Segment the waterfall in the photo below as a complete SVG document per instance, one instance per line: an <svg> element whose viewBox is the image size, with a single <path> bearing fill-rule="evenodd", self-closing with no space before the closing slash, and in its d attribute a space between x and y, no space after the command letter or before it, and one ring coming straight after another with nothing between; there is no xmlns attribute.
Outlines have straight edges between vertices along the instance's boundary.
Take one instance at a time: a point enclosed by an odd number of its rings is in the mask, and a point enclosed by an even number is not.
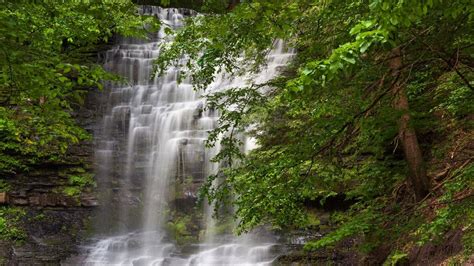
<svg viewBox="0 0 474 266"><path fill-rule="evenodd" d="M98 230L101 234L88 249L81 264L94 265L268 265L275 258L271 251L276 241L271 237L251 234L236 238L229 234L210 233L215 225L211 217L203 211L196 210L194 204L199 186L207 175L216 173L218 166L210 161L219 148L206 149L204 144L209 130L215 129L218 118L217 112L205 108L206 103L200 92L194 90L189 78L184 78L181 83L177 83L179 70L171 66L163 76L152 79L153 61L160 54L160 44L173 41L161 30L146 41L123 38L106 54L105 68L126 77L129 82L108 84L104 92L102 130L96 134L97 175L101 205L97 218ZM295 54L280 41L276 41L274 49L268 53L268 65L262 72L254 76L230 78L222 73L207 91L219 91L232 87L245 86L250 78L259 83L270 80ZM185 16L196 15L192 10L143 6L142 13L156 16L165 24L173 28L181 27ZM193 244L177 244L170 227L176 231L183 230L170 219L192 212L199 213L187 219L197 226L187 237L197 239ZM245 149L249 150L256 144L248 138ZM205 236L199 236L200 231L206 231Z"/></svg>

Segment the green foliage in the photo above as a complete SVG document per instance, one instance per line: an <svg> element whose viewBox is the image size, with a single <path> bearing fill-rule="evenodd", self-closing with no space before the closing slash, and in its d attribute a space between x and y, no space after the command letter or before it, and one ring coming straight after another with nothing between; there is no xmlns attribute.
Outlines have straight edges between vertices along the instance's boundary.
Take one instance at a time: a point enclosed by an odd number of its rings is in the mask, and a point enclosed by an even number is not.
<svg viewBox="0 0 474 266"><path fill-rule="evenodd" d="M388 259L385 261L383 265L386 266L391 266L400 265L400 263L407 263L408 261L408 254L402 252L396 251L394 253L390 255Z"/></svg>
<svg viewBox="0 0 474 266"><path fill-rule="evenodd" d="M33 218L34 221L45 221L46 219L46 215L43 213L41 213L39 214L34 217Z"/></svg>
<svg viewBox="0 0 474 266"><path fill-rule="evenodd" d="M86 188L95 187L96 185L93 174L87 173L81 168L77 168L72 171L77 173L73 174L72 174L68 176L68 186L67 186L63 189L63 193L68 196L74 197L80 195L82 191L84 191Z"/></svg>
<svg viewBox="0 0 474 266"><path fill-rule="evenodd" d="M70 111L83 103L83 98L90 88L96 87L101 88L102 80L117 79L95 64L95 52L98 44L107 42L114 33L129 36L145 37L147 32L145 25L157 26L154 18L138 16L134 5L129 1L62 2L58 1L37 2L25 1L5 1L0 10L0 39L2 43L0 50L0 175L12 175L19 171L24 171L41 162L52 162L62 160L69 146L89 138L88 133L76 125Z"/></svg>
<svg viewBox="0 0 474 266"><path fill-rule="evenodd" d="M0 180L0 192L8 192L11 188L10 184L4 180Z"/></svg>
<svg viewBox="0 0 474 266"><path fill-rule="evenodd" d="M471 103L474 96L474 91L465 85L459 85L463 83L462 82L459 76L452 72L450 72L439 78L442 82L437 89L435 97L439 100L439 105L435 107L434 111L446 110L446 114L447 113L452 116L457 118L461 118L474 112L474 107ZM465 73L468 75L473 75L470 73ZM471 85L474 85L474 82L471 82Z"/></svg>
<svg viewBox="0 0 474 266"><path fill-rule="evenodd" d="M463 239L462 237L462 242L464 250L463 251L463 255L468 258L474 253L474 232L472 223L462 229L464 232Z"/></svg>
<svg viewBox="0 0 474 266"><path fill-rule="evenodd" d="M361 206L354 206L351 215L343 214L338 214L339 217L332 220L341 226L336 230L331 232L324 237L318 240L308 242L304 247L307 251L318 249L318 248L332 246L340 241L345 239L350 236L358 235L359 236L363 236L373 231L376 224L376 220L380 218L380 214L369 208L361 208Z"/></svg>
<svg viewBox="0 0 474 266"><path fill-rule="evenodd" d="M317 215L313 213L310 212L307 214L308 218L307 222L305 226L307 228L318 228L319 225L320 227L321 222Z"/></svg>
<svg viewBox="0 0 474 266"><path fill-rule="evenodd" d="M297 12L292 5L286 5L281 1L276 5L266 1L256 1L242 5L238 5L231 13L219 14L212 13L187 20L189 25L176 34L175 41L169 47L165 47L157 62L157 68L162 71L171 63L178 64L178 59L184 53L191 59L184 65L180 66L183 72L191 75L196 88L204 88L213 81L217 73L224 70L230 73L241 73L246 71L243 65L235 63L235 59L243 54L244 58L241 62L246 62L246 66L252 69L256 69L264 62L265 52L268 47L272 45L274 38L284 36L284 30L290 27L282 23L283 17L279 19L278 15L297 17ZM277 19L283 29L276 28L274 24ZM289 13L276 12L280 8ZM265 13L259 15L260 11ZM220 1L211 1L215 3Z"/></svg>
<svg viewBox="0 0 474 266"><path fill-rule="evenodd" d="M73 175L69 176L69 184L81 187L88 186L95 186L95 182L93 178L93 176L94 175L85 173L83 174L77 175Z"/></svg>
<svg viewBox="0 0 474 266"><path fill-rule="evenodd" d="M22 209L10 207L0 207L0 239L5 240L9 240L20 241L26 239L26 233L20 228L18 223L22 217L26 214Z"/></svg>
<svg viewBox="0 0 474 266"><path fill-rule="evenodd" d="M474 209L471 207L474 206L474 198L472 194L466 194L466 190L468 191L474 187L474 165L471 165L464 169L458 170L458 173L454 173L455 177L444 185L445 191L436 204L443 206L436 210L435 217L430 221L419 228L416 233L419 237L418 245L422 245L428 242L437 242L443 240L443 235L450 230L459 229L460 227L464 231L466 248L472 250L472 236L474 229Z"/></svg>
<svg viewBox="0 0 474 266"><path fill-rule="evenodd" d="M63 191L64 194L71 197L75 197L80 195L81 191L82 190L78 187L65 187Z"/></svg>
<svg viewBox="0 0 474 266"><path fill-rule="evenodd" d="M182 244L189 243L192 239L191 232L190 234L189 229L191 222L191 217L189 216L176 216L172 221L168 221L167 225L167 229L171 234L178 244Z"/></svg>
<svg viewBox="0 0 474 266"><path fill-rule="evenodd" d="M216 222L216 224L209 228L206 228L206 231L201 233L203 233L203 235L199 237L205 238L204 232L207 235L216 236L228 234L232 233L234 229L234 222L231 216L228 216L228 217L221 219Z"/></svg>
<svg viewBox="0 0 474 266"><path fill-rule="evenodd" d="M473 74L472 67L473 53L474 5L469 1L418 0L322 1L295 0L287 1L243 1L230 12L216 1L208 1L216 7L208 9L209 15L189 19L185 28L178 32L174 43L164 48L162 56L157 61L157 68L163 70L170 64L176 64L184 54L191 59L180 68L190 74L198 89L204 89L223 71L236 75L258 71L275 39L282 39L290 46L298 50L298 56L281 76L267 84L254 84L245 88L232 88L227 91L206 94L209 105L221 113L219 127L209 133L208 146L219 144L222 149L214 159L222 164L220 173L209 177L200 194L215 204L217 212L223 204L235 203L239 225L238 232L244 232L262 224L270 223L278 228L306 227L313 220L304 204L308 200L323 199L340 193L357 203L332 223L338 228L319 240L307 244L305 248L310 250L333 245L349 236L363 239L359 248L367 253L384 242L431 241L456 228L464 228L468 244L473 226L462 215L472 217L472 197L461 198L472 189L472 166L451 176L442 188L440 201L434 218L424 214L427 205L413 204L409 189L401 196L407 172L398 135L398 122L402 113L394 109L394 84L401 84L408 95L412 127L420 134L419 140L426 154L442 152L429 136L446 140L445 148L452 148L453 126L471 132L472 124L468 117L472 112ZM257 139L259 147L247 155L241 154L242 134L249 134ZM394 48L399 48L403 56L403 66L395 71L389 67ZM394 252L387 263L394 264L406 258L406 254ZM271 86L262 94L261 86Z"/></svg>

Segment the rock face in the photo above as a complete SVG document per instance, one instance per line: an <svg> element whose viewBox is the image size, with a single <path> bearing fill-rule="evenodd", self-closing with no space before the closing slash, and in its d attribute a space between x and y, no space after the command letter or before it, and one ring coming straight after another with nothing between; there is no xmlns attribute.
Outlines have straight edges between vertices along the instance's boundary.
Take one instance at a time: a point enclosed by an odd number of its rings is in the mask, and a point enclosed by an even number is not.
<svg viewBox="0 0 474 266"><path fill-rule="evenodd" d="M17 227L24 231L26 238L19 242L0 241L0 265L59 265L62 260L78 251L78 246L88 233L92 211L98 204L94 187L90 184L78 186L71 184L70 176L81 174L93 177L94 167L94 155L93 142L87 141L70 148L66 160L60 163L38 164L31 172L19 174L7 182L10 188L7 193L0 193L0 204L21 210L22 214L18 221ZM95 130L96 120L98 112L94 93L91 93L83 107L76 111L75 116L79 124L92 134ZM72 193L68 192L72 188Z"/></svg>
<svg viewBox="0 0 474 266"><path fill-rule="evenodd" d="M7 246L10 250L8 260L11 265L59 265L61 260L67 257L71 254L77 252L77 248L87 227L90 213L86 208L49 208L35 209L31 207L27 207L27 212L22 221L27 233L27 240L23 243Z"/></svg>

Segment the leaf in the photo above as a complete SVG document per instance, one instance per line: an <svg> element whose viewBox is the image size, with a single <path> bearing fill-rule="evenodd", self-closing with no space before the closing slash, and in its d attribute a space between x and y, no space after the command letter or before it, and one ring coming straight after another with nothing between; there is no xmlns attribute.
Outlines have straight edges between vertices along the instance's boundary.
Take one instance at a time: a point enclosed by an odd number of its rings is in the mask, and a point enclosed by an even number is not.
<svg viewBox="0 0 474 266"><path fill-rule="evenodd" d="M361 46L360 44L360 50L359 48L360 53L365 53L370 46L371 43L369 42L362 42Z"/></svg>
<svg viewBox="0 0 474 266"><path fill-rule="evenodd" d="M352 64L355 64L356 60L354 58L350 58L343 55L341 55L341 57L343 60ZM344 66L341 66L343 65L339 66L341 68Z"/></svg>

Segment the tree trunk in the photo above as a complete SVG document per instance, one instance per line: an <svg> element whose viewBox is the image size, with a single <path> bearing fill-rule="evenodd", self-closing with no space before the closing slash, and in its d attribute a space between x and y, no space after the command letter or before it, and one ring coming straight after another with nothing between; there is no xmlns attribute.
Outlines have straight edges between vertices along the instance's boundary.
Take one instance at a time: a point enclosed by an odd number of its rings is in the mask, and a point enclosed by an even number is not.
<svg viewBox="0 0 474 266"><path fill-rule="evenodd" d="M402 114L399 120L399 129L398 136L403 148L409 171L409 179L415 193L416 200L418 201L422 199L428 194L430 187L430 183L427 176L424 162L415 131L410 125L409 105L405 89L398 79L391 90L394 96L393 104L396 109L402 112ZM402 65L401 53L399 48L392 49L392 58L390 61L390 67L393 71L393 76L396 77L400 74L400 69Z"/></svg>
<svg viewBox="0 0 474 266"><path fill-rule="evenodd" d="M229 11L234 9L236 6L236 5L240 3L240 0L230 0L229 2L228 9Z"/></svg>

